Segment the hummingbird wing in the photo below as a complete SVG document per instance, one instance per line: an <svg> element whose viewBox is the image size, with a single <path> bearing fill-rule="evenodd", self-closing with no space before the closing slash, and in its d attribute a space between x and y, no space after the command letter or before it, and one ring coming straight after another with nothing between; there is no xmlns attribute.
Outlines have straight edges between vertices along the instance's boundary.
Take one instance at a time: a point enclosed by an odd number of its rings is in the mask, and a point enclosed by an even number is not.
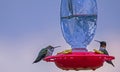
<svg viewBox="0 0 120 72"><path fill-rule="evenodd" d="M108 51L105 49L101 49L103 50L99 50L102 51L104 54L109 55Z"/></svg>
<svg viewBox="0 0 120 72"><path fill-rule="evenodd" d="M101 50L104 54L109 55L106 49L102 50ZM114 68L114 65L112 61L106 61L107 63L112 65Z"/></svg>
<svg viewBox="0 0 120 72"><path fill-rule="evenodd" d="M33 63L36 63L40 61L44 58L45 58L46 55L48 50L45 48L43 49L39 52L39 53L37 57Z"/></svg>

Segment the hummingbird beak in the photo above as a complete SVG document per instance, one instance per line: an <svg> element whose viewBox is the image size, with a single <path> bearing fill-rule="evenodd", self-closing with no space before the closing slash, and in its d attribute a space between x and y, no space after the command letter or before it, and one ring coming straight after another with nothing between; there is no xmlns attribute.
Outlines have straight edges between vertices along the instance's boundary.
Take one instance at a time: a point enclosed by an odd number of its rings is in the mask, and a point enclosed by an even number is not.
<svg viewBox="0 0 120 72"><path fill-rule="evenodd" d="M57 48L62 46L56 46L53 48Z"/></svg>
<svg viewBox="0 0 120 72"><path fill-rule="evenodd" d="M94 40L95 41L100 43L102 41Z"/></svg>

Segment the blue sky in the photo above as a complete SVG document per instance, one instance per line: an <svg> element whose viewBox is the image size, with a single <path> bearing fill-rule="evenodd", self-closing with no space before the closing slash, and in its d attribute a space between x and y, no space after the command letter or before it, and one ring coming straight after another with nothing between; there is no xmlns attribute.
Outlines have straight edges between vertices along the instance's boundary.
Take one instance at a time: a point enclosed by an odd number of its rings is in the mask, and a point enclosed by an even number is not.
<svg viewBox="0 0 120 72"><path fill-rule="evenodd" d="M61 45L62 47L58 49L56 49L54 54L55 54L60 51L71 47L65 42L65 41L62 35L62 33L60 29L60 18L59 14L60 10L60 0L11 0L0 0L0 72L41 72L39 71L46 72L67 72L58 68L53 64L55 63L49 63L42 61L40 63L36 64L32 64L33 61L37 55L40 49L50 44L51 45L55 46L57 45ZM107 48L111 56L112 55L116 57L117 58L113 61L115 64L115 68L114 68L110 65L104 62L104 66L96 70L95 72L119 72L120 70L120 64L119 66L120 60L120 56L118 55L120 50L120 44L119 46L120 36L120 32L119 34L120 28L120 23L119 25L120 17L120 4L119 6L120 0L97 0L98 8L98 19L97 24L98 24L96 32L94 39L107 41ZM98 47L100 45L99 44L93 41L92 41L88 47L89 50L91 50ZM94 72L92 71L80 71L83 72ZM74 71L68 71L71 72L76 72Z"/></svg>

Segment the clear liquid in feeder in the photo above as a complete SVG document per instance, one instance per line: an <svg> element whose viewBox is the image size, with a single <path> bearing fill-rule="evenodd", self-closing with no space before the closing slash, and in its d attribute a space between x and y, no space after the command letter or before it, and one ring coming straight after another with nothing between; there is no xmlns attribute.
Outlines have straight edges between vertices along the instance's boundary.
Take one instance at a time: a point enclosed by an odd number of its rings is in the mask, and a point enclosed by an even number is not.
<svg viewBox="0 0 120 72"><path fill-rule="evenodd" d="M97 7L96 0L62 0L61 3L61 27L64 38L65 39L67 43L71 45L72 51L77 52L75 51L80 52L86 52L87 50L87 45L89 45L89 44L92 40L95 34L95 32L97 24L96 25L97 17Z"/></svg>

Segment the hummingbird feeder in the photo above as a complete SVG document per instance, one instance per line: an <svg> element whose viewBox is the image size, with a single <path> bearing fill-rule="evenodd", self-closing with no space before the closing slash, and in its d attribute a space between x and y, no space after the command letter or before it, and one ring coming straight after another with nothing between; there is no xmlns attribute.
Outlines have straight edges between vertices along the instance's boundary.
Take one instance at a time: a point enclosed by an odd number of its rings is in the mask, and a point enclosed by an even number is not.
<svg viewBox="0 0 120 72"><path fill-rule="evenodd" d="M87 46L92 40L95 34L96 29L97 25L97 5L96 0L61 0L60 16L61 28L63 36L66 41L71 47L72 48L71 52L65 53L58 53L57 55L53 56L49 56L44 59L45 61L50 62L54 62L58 68L65 70L94 70L102 66L105 61L109 61L115 58L113 56L109 56L107 55L94 52L90 52L87 50Z"/></svg>

